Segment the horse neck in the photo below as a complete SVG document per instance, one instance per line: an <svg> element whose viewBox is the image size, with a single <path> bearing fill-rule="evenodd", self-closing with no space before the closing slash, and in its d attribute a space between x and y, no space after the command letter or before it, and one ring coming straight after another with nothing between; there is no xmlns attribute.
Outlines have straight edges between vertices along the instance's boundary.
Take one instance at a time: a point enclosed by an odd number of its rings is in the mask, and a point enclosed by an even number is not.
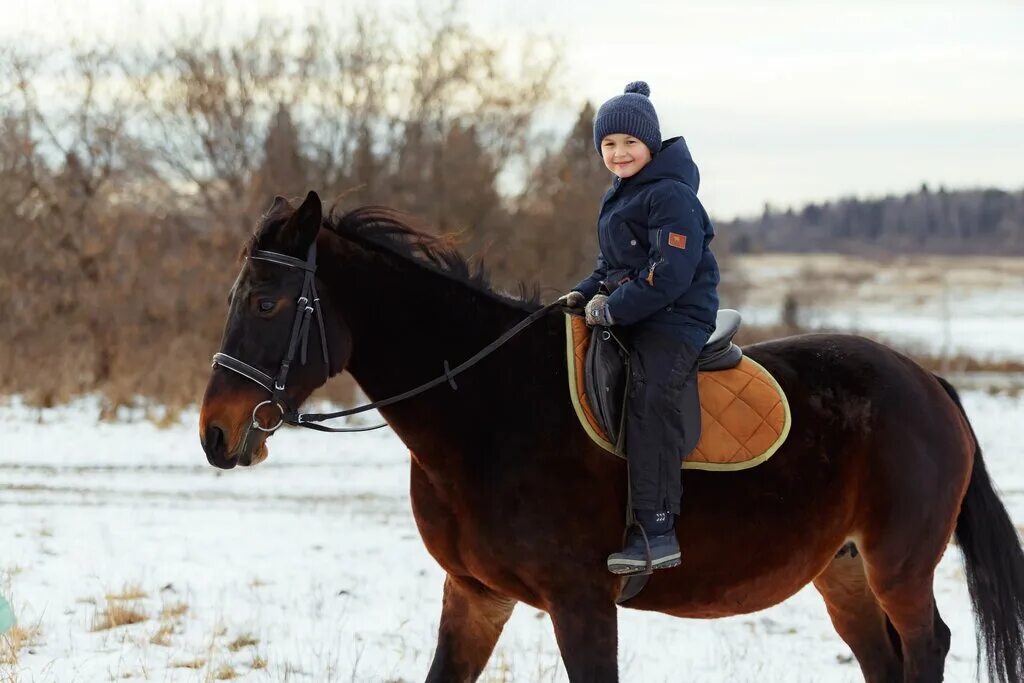
<svg viewBox="0 0 1024 683"><path fill-rule="evenodd" d="M457 366L525 317L529 312L464 283L392 254L363 254L361 258L348 257L336 265L326 264L321 270L330 289L330 301L347 325L352 337L352 355L347 368L370 400L376 401L407 391L444 373L444 362ZM446 383L415 397L381 409L382 414L421 464L449 465L473 454L480 425L493 421L507 403L516 402L515 395L527 381L549 381L552 372L534 374L537 344L549 344L542 330L549 321L543 321L455 379L459 390L455 391Z"/></svg>

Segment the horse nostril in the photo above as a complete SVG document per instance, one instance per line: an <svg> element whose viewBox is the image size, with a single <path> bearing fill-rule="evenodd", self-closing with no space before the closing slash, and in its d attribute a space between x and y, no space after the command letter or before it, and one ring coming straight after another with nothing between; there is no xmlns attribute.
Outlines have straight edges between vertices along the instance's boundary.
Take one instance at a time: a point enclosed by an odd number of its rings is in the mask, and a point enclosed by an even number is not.
<svg viewBox="0 0 1024 683"><path fill-rule="evenodd" d="M209 464L222 469L232 469L238 464L237 459L227 453L228 447L227 432L214 422L210 422L201 436L201 442Z"/></svg>
<svg viewBox="0 0 1024 683"><path fill-rule="evenodd" d="M212 423L207 426L203 443L204 449L208 455L218 459L222 458L226 449L226 438L223 430L215 424Z"/></svg>

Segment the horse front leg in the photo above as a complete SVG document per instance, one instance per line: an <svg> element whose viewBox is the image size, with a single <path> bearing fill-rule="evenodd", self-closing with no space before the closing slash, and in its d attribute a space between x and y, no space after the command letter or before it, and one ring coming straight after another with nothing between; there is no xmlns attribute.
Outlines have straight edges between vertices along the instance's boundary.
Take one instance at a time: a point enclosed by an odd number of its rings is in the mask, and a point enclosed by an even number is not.
<svg viewBox="0 0 1024 683"><path fill-rule="evenodd" d="M427 683L454 682L460 683L476 681L485 667L505 624L511 615L515 604L514 600L496 595L477 581L468 577L457 577L449 574L445 581L437 647L434 658L426 679Z"/></svg>
<svg viewBox="0 0 1024 683"><path fill-rule="evenodd" d="M549 609L558 645L569 680L573 683L614 683L618 681L617 653L617 614L614 602L600 598L561 599Z"/></svg>

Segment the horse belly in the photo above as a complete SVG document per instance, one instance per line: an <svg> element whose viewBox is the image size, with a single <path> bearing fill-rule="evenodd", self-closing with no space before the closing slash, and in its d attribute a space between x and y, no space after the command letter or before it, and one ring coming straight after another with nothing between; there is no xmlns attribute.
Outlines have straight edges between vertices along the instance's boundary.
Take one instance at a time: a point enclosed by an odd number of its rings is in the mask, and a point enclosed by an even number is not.
<svg viewBox="0 0 1024 683"><path fill-rule="evenodd" d="M694 618L717 618L751 613L771 607L789 598L805 586L827 566L832 557L831 552L825 561L807 565L778 568L767 571L753 571L748 575L740 577L710 578L693 569L679 571L674 577L665 576L664 580L652 581L642 594L627 607L657 611L679 617Z"/></svg>
<svg viewBox="0 0 1024 683"><path fill-rule="evenodd" d="M655 573L644 591L628 606L692 618L714 618L748 613L770 607L790 597L821 573L855 531L853 508L855 498L844 484L845 476L816 478L811 472L795 485L776 478L769 463L745 482L726 474L700 477L689 487L684 477L684 509L677 526L683 559L681 567ZM777 466L785 463L785 454L781 454ZM807 482L818 480L817 487Z"/></svg>
<svg viewBox="0 0 1024 683"><path fill-rule="evenodd" d="M773 562L759 565L757 556L723 571L723 565L713 562L687 562L687 549L683 546L683 565L678 568L655 573L644 592L626 606L639 609L652 610L686 618L716 618L750 613L771 607L794 595L825 569L834 557L842 541L815 548L804 548L789 562Z"/></svg>

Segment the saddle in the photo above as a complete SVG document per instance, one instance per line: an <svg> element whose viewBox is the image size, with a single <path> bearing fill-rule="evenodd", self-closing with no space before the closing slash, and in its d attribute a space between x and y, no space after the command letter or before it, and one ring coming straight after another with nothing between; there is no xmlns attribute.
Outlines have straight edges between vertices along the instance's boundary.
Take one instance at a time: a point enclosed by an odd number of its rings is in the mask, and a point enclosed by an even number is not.
<svg viewBox="0 0 1024 683"><path fill-rule="evenodd" d="M742 319L737 311L726 309L719 312L715 331L699 354L697 381L686 388L682 397L685 441L680 447L683 469L726 471L746 469L765 462L780 448L788 435L791 423L790 407L781 387L765 368L747 356L732 342ZM597 327L593 333L581 316L566 314L567 355L570 395L581 425L594 442L611 453L625 458L622 435L622 417L628 350L613 329Z"/></svg>

